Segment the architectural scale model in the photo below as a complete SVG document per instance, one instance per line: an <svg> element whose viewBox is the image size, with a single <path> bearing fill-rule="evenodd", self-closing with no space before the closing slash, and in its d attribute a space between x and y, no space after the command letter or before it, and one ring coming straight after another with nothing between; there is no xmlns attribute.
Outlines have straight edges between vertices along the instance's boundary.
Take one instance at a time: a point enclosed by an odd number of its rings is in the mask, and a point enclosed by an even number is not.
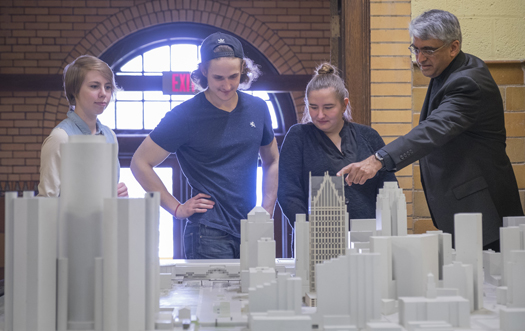
<svg viewBox="0 0 525 331"><path fill-rule="evenodd" d="M322 262L345 254L348 246L348 214L346 208L344 192L344 181L343 177L330 176L327 171L324 176L310 176L309 207L309 254L310 292L316 292L315 266Z"/></svg>
<svg viewBox="0 0 525 331"><path fill-rule="evenodd" d="M247 219L241 220L240 268L241 270L241 288L242 292L247 293L249 288L269 282L276 278L275 265L275 257L274 222L264 208L257 206L248 213Z"/></svg>
<svg viewBox="0 0 525 331"><path fill-rule="evenodd" d="M72 136L62 150L62 193L60 198L36 198L26 192L21 199L13 191L6 196L6 284L4 312L5 331L130 330L138 331L199 329L258 330L344 330L349 331L476 330L522 331L525 320L525 220L518 217L507 218L501 230L501 253L482 252L481 214L455 214L455 251L449 234L436 231L415 235L385 235L378 229L372 229L368 220L354 222L358 236L370 240L369 249L348 248L348 224L341 177L333 178L327 175L312 181L309 223L304 215L296 215L295 262L275 258L275 242L273 238L273 221L264 209L256 206L241 224L241 260L203 260L170 262L159 268L158 249L158 227L159 195L147 193L144 199L115 198L114 146L106 144L102 137ZM316 307L307 307L302 304L302 296L316 300ZM159 294L161 271L164 290ZM395 192L393 201L404 199ZM397 202L389 210L402 208ZM382 201L391 196L383 191ZM491 280L483 285L483 275ZM492 293L482 291L492 285Z"/></svg>
<svg viewBox="0 0 525 331"><path fill-rule="evenodd" d="M149 193L142 199L116 198L117 186L116 144L107 144L103 136L69 136L69 142L61 146L61 194L59 198L34 197L26 192L23 198L17 198L17 192L9 192L6 196L6 222L5 331L127 330L145 331L162 328L163 322L159 321L159 286L158 229L160 197L158 193Z"/></svg>
<svg viewBox="0 0 525 331"><path fill-rule="evenodd" d="M407 234L407 218L406 199L402 189L398 187L398 182L385 182L383 188L379 190L376 201L376 219L378 228L383 236L403 236Z"/></svg>
<svg viewBox="0 0 525 331"><path fill-rule="evenodd" d="M310 292L310 257L309 228L309 224L306 220L306 214L297 214L296 219L294 233L294 247L295 269L295 276L302 279L302 291L303 295Z"/></svg>
<svg viewBox="0 0 525 331"><path fill-rule="evenodd" d="M407 234L407 221L406 198L401 188L399 188L397 182L385 182L383 188L379 189L379 193L376 200L376 219L350 219L350 242L349 247L365 251L370 249L370 236L403 236Z"/></svg>
<svg viewBox="0 0 525 331"><path fill-rule="evenodd" d="M457 295L449 296L451 295L439 296L433 274L429 273L427 277L428 278L427 289L426 293L424 297L399 297L399 323L410 330L410 323L425 321L438 321L444 323L439 326L442 330L447 328L442 328L444 326L451 329L451 327L470 328L470 317L469 300Z"/></svg>
<svg viewBox="0 0 525 331"><path fill-rule="evenodd" d="M370 220L357 220L352 223L362 242L368 237L371 243L370 251L378 256L376 275L381 275L377 281L358 287L379 295L379 303L360 301L361 305L379 307L384 316L399 311L399 322L407 329L420 327L431 328L433 323L438 328L469 328L470 313L483 308L483 274L481 214L459 214L455 215L456 233L456 252L452 248L451 235L436 230L420 235L408 235L396 225L403 223L406 230L406 208L402 192L395 183L386 183L386 188L378 196L377 225L382 227L375 232L382 236L374 236L374 230L370 228ZM313 323L321 329L333 329L350 330L363 328L365 320L368 330L373 330L372 324L382 330L385 325L377 324L373 313L357 315L349 312L352 300L362 292L357 291L341 296L346 291L337 279L349 280L351 270L339 272L332 266L349 256L357 254L358 250L348 250L346 255L317 264L315 277L306 271L304 258L306 245L314 242L305 240L311 225L307 226L305 215L296 215L296 276L309 278L315 282L317 311L312 315ZM501 229L503 263L492 262L493 273L498 273L497 264L507 264L500 273L505 274L505 270L512 269L514 273L523 272L521 251L525 254L525 221L518 216L504 220L505 225L520 225ZM516 325L525 325L525 315L521 309L521 298L516 300L513 294L525 290L524 279L513 275L513 286L520 289L510 294L506 287L498 288L498 300L508 302L509 308L502 308L501 331L520 330ZM517 301L516 308L511 308L510 299ZM330 312L340 317L332 320L328 316ZM390 230L391 235L384 235L384 229ZM385 215L396 215L401 217L385 217Z"/></svg>
<svg viewBox="0 0 525 331"><path fill-rule="evenodd" d="M315 320L321 330L331 329L336 330L356 330L366 328L368 321L381 321L381 292L380 255L376 253L364 253L360 254L353 250L348 250L346 254L316 265L317 310L315 314Z"/></svg>
<svg viewBox="0 0 525 331"><path fill-rule="evenodd" d="M376 219L350 219L349 247L357 249L359 253L361 249L362 250L369 250L370 246L370 237L376 236L381 232L376 230Z"/></svg>
<svg viewBox="0 0 525 331"><path fill-rule="evenodd" d="M519 225L500 228L501 251L501 274L502 286L498 288L497 297L498 303L507 306L500 309L500 325L502 330L521 330L525 324L525 281L523 276L525 275L525 217L516 217L511 220L504 220L504 224L511 225Z"/></svg>

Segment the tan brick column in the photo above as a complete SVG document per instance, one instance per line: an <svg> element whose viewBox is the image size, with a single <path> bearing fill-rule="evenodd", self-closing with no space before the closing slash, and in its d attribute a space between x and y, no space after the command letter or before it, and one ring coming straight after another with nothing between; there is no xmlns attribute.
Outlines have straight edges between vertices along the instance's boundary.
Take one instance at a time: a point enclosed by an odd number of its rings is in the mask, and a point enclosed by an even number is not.
<svg viewBox="0 0 525 331"><path fill-rule="evenodd" d="M408 27L411 17L411 1L384 1L372 0L370 9L371 17L371 111L372 127L378 131L385 141L385 143L389 143L399 136L407 133L417 122L413 122L412 91L412 76L411 57L408 48L410 41ZM400 186L404 191L407 201L408 228L409 232L413 229L414 205L413 165L411 165L396 173Z"/></svg>

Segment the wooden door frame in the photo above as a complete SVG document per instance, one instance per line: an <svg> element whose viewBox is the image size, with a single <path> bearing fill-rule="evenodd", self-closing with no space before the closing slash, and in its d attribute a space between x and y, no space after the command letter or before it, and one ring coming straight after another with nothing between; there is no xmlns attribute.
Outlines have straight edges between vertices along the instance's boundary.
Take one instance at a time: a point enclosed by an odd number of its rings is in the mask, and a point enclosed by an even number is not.
<svg viewBox="0 0 525 331"><path fill-rule="evenodd" d="M371 126L371 93L370 48L371 39L370 36L370 0L331 0L330 6L331 18L331 62L341 70L341 75L349 92L349 97L352 110L353 121L360 124Z"/></svg>

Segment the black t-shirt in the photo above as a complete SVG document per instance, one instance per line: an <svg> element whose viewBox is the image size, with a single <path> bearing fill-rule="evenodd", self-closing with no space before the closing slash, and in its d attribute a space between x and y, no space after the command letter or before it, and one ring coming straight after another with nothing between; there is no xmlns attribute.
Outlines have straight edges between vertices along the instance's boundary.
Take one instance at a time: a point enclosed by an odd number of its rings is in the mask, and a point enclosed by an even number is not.
<svg viewBox="0 0 525 331"><path fill-rule="evenodd" d="M328 171L331 176L335 176L337 172L350 163L362 161L384 146L384 142L378 133L372 128L354 123L346 123L340 132L341 140L341 152L323 131L319 130L313 123L295 125L290 128L282 145L279 163L279 179L278 200L281 207L291 224L295 223L296 213L308 214L309 184L309 176L322 176ZM393 172L379 171L375 176L367 181L362 185L345 186L345 198L350 219L360 219L375 218L376 204L376 196L386 181L397 181Z"/></svg>
<svg viewBox="0 0 525 331"><path fill-rule="evenodd" d="M192 188L192 196L202 193L209 194L216 204L213 208L204 213L197 213L189 217L190 221L207 225L234 235L240 238L240 219L246 219L249 211L256 206L256 176L259 147L270 144L274 137L270 115L266 103L261 99L238 91L239 98L236 108L229 113L213 106L206 98L204 93L200 93L191 99L181 104L166 114L157 127L150 134L151 139L165 150L176 154L182 169Z"/></svg>

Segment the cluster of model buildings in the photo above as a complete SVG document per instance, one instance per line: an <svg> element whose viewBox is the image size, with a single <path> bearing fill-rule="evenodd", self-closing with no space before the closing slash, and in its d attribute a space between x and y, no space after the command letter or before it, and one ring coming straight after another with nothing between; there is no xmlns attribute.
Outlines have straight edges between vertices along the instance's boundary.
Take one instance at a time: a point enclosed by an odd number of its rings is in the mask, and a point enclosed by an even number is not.
<svg viewBox="0 0 525 331"><path fill-rule="evenodd" d="M61 195L57 198L33 197L33 192L25 192L23 198L18 198L16 192L7 192L6 197L6 261L4 315L6 331L126 330L133 331L155 330L162 326L162 314L159 310L159 288L158 227L160 198L158 193L148 193L143 199L124 199L116 197L117 174L115 165L117 145L106 143L104 136L73 135L69 137L69 143L62 145Z"/></svg>
<svg viewBox="0 0 525 331"><path fill-rule="evenodd" d="M501 230L501 253L482 251L482 214L455 214L455 245L453 250L451 235L437 231L416 235L408 235L405 196L395 182L387 182L377 196L377 219L350 220L350 228L345 204L343 178L326 176L310 178L309 215L298 215L295 226L295 274L276 268L274 230L273 221L264 209L256 206L241 223L240 291L248 295L248 305L242 308L246 315L237 317L252 330L310 330L411 330L419 328L446 330L469 327L471 313L483 308L484 281L496 286L501 331L520 330L525 320L525 217L507 217ZM5 331L140 330L174 329L173 318L165 318L159 308L160 272L158 254L158 226L159 194L148 194L142 199L115 198L116 167L112 162L117 149L99 136L70 136L70 142L62 147L62 192L60 198L37 198L28 193L21 199L14 192L6 195L6 256ZM216 308L216 313L235 324L226 301ZM398 323L386 322L381 317L398 312ZM188 310L180 310L188 320Z"/></svg>
<svg viewBox="0 0 525 331"><path fill-rule="evenodd" d="M304 215L297 215L295 226L295 277L272 272L275 264L262 262L273 260L268 257L260 258L266 251L270 255L271 249L265 249L270 239L265 237L273 226L268 214L255 209L242 224L246 235L241 242L241 251L247 256L259 256L249 264L241 262L242 290L249 293L249 330L307 330L313 327L322 330L413 330L419 328L441 330L470 329L471 312L483 309L484 281L496 286L501 331L522 330L525 319L525 217L509 217L504 219L504 225L501 229L501 253L482 250L482 214L455 214L455 249L453 249L451 235L440 231L430 231L425 234L408 235L405 196L395 182L387 182L377 196L377 219L350 220L350 238L348 238L348 217L346 211L342 178L326 176L310 178L309 223ZM398 313L398 323L385 322L382 316ZM312 311L300 310L302 300L308 305L317 307ZM258 236L252 233L265 224L267 228Z"/></svg>

